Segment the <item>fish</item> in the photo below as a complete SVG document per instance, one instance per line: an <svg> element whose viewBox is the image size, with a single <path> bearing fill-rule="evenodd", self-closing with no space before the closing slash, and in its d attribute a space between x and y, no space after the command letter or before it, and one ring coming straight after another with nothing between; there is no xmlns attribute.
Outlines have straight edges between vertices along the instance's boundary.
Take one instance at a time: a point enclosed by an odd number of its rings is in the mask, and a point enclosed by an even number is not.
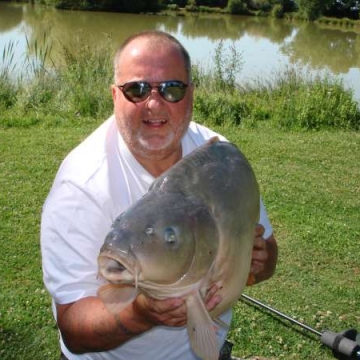
<svg viewBox="0 0 360 360"><path fill-rule="evenodd" d="M255 227L259 219L260 207L259 187L253 170L248 160L235 144L214 137L183 158L155 180L145 195L116 218L100 250L98 258L99 274L108 282L98 289L98 295L110 311L117 313L133 301L139 293L158 299L173 297L181 297L185 299L187 311L187 329L192 350L203 360L217 360L219 355L216 337L217 326L222 326L218 316L234 305L241 295L249 275ZM206 292L212 284L217 284L222 300L210 313L206 308L204 301Z"/></svg>

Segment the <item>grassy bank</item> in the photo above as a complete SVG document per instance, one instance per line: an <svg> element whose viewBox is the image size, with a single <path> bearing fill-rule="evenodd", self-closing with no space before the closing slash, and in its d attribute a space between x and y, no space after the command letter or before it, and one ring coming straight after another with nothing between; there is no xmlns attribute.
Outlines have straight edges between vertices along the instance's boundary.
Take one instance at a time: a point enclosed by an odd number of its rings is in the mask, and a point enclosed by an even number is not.
<svg viewBox="0 0 360 360"><path fill-rule="evenodd" d="M280 255L277 273L271 280L246 290L246 293L312 326L321 331L326 328L336 331L359 326L360 312L357 301L360 297L359 277L360 229L359 215L360 201L359 179L360 133L339 131L297 132L286 133L275 129L240 129L235 126L214 127L239 145L248 156L256 171L264 199L279 241ZM58 359L57 333L50 309L50 299L43 287L41 276L41 262L39 250L39 226L41 207L48 192L59 164L67 152L87 135L97 124L84 124L78 127L55 127L9 128L0 130L1 169L0 174L0 235L1 253L0 266L2 270L0 302L0 359ZM274 359L320 360L333 358L331 352L321 347L318 340L252 307L239 301L231 335L235 345L235 352L240 356L260 355Z"/></svg>

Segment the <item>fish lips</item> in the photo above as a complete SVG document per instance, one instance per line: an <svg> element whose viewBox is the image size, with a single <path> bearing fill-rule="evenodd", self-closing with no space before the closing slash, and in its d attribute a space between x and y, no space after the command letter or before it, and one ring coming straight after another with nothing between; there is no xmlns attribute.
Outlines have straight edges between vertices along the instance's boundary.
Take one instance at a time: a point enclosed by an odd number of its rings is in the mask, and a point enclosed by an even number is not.
<svg viewBox="0 0 360 360"><path fill-rule="evenodd" d="M107 249L101 251L98 257L99 272L101 276L111 283L116 284L133 284L138 277L140 271L140 267L138 262L133 254L122 252L115 252Z"/></svg>

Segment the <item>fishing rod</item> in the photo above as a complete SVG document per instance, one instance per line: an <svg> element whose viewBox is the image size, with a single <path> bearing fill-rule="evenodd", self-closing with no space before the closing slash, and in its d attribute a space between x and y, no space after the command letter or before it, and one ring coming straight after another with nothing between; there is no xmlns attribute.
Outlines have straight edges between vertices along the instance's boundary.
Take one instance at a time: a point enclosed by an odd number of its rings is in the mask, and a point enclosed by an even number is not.
<svg viewBox="0 0 360 360"><path fill-rule="evenodd" d="M302 323L279 311L257 300L252 298L248 295L242 294L242 298L249 302L267 310L297 325L306 330L307 330L320 337L320 340L322 344L328 347L332 350L334 357L340 360L360 360L360 334L354 329L349 329L338 333L326 330L322 333L305 324Z"/></svg>

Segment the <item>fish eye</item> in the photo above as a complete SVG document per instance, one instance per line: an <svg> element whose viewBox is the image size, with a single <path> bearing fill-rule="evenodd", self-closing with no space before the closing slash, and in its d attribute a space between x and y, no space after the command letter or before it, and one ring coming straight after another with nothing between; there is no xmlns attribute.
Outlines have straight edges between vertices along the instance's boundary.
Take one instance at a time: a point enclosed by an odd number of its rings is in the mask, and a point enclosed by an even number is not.
<svg viewBox="0 0 360 360"><path fill-rule="evenodd" d="M170 244L173 244L177 242L177 238L175 230L172 228L166 228L165 230L164 237L166 242Z"/></svg>
<svg viewBox="0 0 360 360"><path fill-rule="evenodd" d="M150 226L149 226L145 228L145 234L148 235L152 235L154 233L154 229Z"/></svg>

